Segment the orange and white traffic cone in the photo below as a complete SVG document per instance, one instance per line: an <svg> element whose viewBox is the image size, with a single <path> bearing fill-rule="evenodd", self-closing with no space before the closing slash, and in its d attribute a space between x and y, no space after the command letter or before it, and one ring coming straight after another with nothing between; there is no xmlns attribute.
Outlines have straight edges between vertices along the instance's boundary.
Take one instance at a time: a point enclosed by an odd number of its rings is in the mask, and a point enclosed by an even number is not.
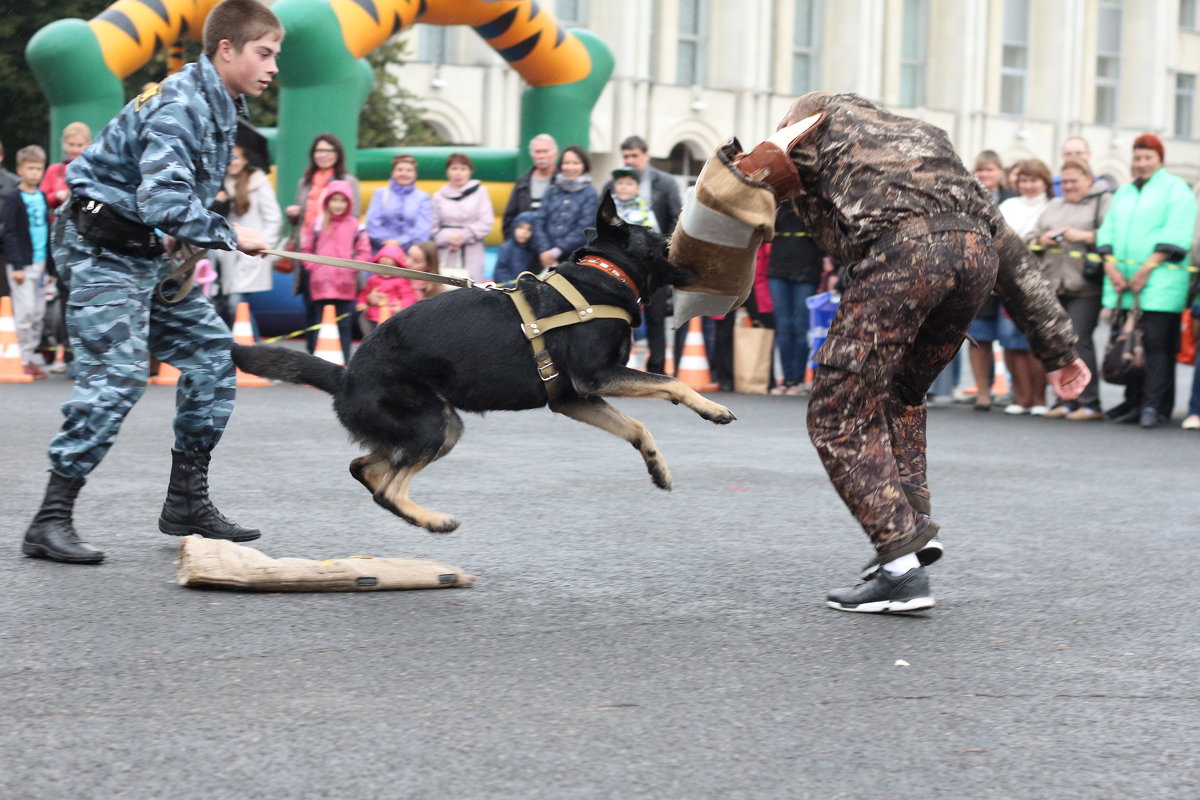
<svg viewBox="0 0 1200 800"><path fill-rule="evenodd" d="M992 397L1002 397L1008 394L1009 388L1007 379L1006 366L1004 361L1002 348L993 342L994 370L994 380L992 390Z"/></svg>
<svg viewBox="0 0 1200 800"><path fill-rule="evenodd" d="M13 317L10 297L6 296L0 298L0 382L10 383L19 382L32 382L35 378L30 374L26 373L21 357L21 351L17 336L15 322Z"/></svg>
<svg viewBox="0 0 1200 800"><path fill-rule="evenodd" d="M328 304L323 307L322 322L318 334L314 355L323 359L339 365L346 365L343 353L338 330L335 310L333 306Z"/></svg>
<svg viewBox="0 0 1200 800"><path fill-rule="evenodd" d="M238 306L232 333L236 344L247 346L253 346L255 342L250 316L250 308L248 302L241 302ZM239 388L249 386L267 386L271 385L268 379L237 369L236 381Z"/></svg>
<svg viewBox="0 0 1200 800"><path fill-rule="evenodd" d="M637 352L636 343L631 336L629 356L625 366L629 369L644 371Z"/></svg>
<svg viewBox="0 0 1200 800"><path fill-rule="evenodd" d="M687 384L696 391L715 391L719 388L712 379L703 336L701 319L691 318L684 344L684 351L679 361L679 367L676 375L677 379Z"/></svg>
<svg viewBox="0 0 1200 800"><path fill-rule="evenodd" d="M173 366L160 360L157 375L148 380L149 385L172 386L177 385L180 375L180 371Z"/></svg>

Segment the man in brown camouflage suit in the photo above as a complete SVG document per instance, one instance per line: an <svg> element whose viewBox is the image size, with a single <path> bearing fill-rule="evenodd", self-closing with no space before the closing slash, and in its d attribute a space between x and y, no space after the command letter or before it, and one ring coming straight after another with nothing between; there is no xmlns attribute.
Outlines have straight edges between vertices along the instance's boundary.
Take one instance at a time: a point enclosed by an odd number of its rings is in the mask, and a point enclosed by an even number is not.
<svg viewBox="0 0 1200 800"><path fill-rule="evenodd" d="M941 555L926 476L926 394L936 376L954 358L974 316L990 292L995 289L1047 368L1049 382L1061 398L1074 398L1088 382L1088 370L1076 354L1071 323L1022 242L1003 220L991 196L962 164L944 130L920 121L898 116L855 94L812 93L797 99L779 128L818 116L819 120L784 149L758 146L737 164L747 176L769 183L779 201L792 197L816 241L848 269L849 280L825 344L814 358L819 363L809 404L808 429L834 487L875 544L876 558L863 570L864 584L831 592L826 604L844 611L914 611L934 606L924 568Z"/></svg>

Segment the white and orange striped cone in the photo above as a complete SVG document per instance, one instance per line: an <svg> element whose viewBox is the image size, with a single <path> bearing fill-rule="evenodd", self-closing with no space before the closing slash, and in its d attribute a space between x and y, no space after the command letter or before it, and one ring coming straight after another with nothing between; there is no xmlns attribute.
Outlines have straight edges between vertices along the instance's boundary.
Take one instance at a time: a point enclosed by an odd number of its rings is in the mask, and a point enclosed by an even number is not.
<svg viewBox="0 0 1200 800"><path fill-rule="evenodd" d="M157 374L148 380L149 385L172 386L177 385L180 375L180 371L173 366L160 360Z"/></svg>
<svg viewBox="0 0 1200 800"><path fill-rule="evenodd" d="M1009 389L1006 370L1006 366L1004 362L1002 348L997 344L993 342L994 368L994 380L992 390L992 397L1003 397L1009 393Z"/></svg>
<svg viewBox="0 0 1200 800"><path fill-rule="evenodd" d="M241 302L238 306L232 333L236 344L247 346L253 346L255 342L250 316L249 302ZM249 386L267 386L271 385L268 379L237 369L236 379L238 388Z"/></svg>
<svg viewBox="0 0 1200 800"><path fill-rule="evenodd" d="M326 304L323 309L322 320L317 339L314 355L323 359L339 365L346 365L343 353L338 330L335 310L333 306Z"/></svg>
<svg viewBox="0 0 1200 800"><path fill-rule="evenodd" d="M671 376L676 376L673 345L674 335L674 330L668 329L664 346L664 351L663 370L664 374Z"/></svg>
<svg viewBox="0 0 1200 800"><path fill-rule="evenodd" d="M697 391L715 391L719 388L712 379L700 319L695 317L690 322L684 344L684 351L679 361L679 367L675 377Z"/></svg>
<svg viewBox="0 0 1200 800"><path fill-rule="evenodd" d="M625 366L629 369L644 371L644 369L640 362L636 346L636 342L631 335L629 357Z"/></svg>
<svg viewBox="0 0 1200 800"><path fill-rule="evenodd" d="M25 372L12 311L11 297L5 296L0 299L0 382L8 383L21 382L30 382L34 380L33 376Z"/></svg>

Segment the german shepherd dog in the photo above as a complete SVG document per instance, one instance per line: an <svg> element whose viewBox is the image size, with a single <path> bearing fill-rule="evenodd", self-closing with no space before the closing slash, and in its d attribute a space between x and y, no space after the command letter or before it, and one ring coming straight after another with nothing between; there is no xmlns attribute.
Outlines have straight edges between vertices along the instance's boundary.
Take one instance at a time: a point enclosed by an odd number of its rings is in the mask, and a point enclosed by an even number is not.
<svg viewBox="0 0 1200 800"><path fill-rule="evenodd" d="M463 431L459 411L524 410L548 405L554 411L609 432L629 442L640 452L654 484L665 491L672 487L668 467L647 427L609 405L602 397L653 397L684 405L716 425L734 421L732 412L671 377L626 368L631 344L631 326L622 319L597 319L548 331L544 341L559 374L553 399L541 378L514 302L501 291L468 288L437 295L406 308L368 334L346 368L293 349L270 345L234 346L233 359L242 370L261 376L313 386L332 394L335 413L352 438L370 452L350 463L350 474L371 492L376 503L410 523L440 534L458 528L457 518L422 507L409 498L409 484L421 469L450 452ZM633 289L605 269L577 264L580 259L595 255L621 268L644 299L663 286L692 283L695 274L669 263L666 239L647 228L624 223L609 196L598 209L595 232L589 229L587 243L556 268L592 305L613 305L627 310L638 325L641 310ZM539 319L572 309L555 289L526 274L518 283Z"/></svg>

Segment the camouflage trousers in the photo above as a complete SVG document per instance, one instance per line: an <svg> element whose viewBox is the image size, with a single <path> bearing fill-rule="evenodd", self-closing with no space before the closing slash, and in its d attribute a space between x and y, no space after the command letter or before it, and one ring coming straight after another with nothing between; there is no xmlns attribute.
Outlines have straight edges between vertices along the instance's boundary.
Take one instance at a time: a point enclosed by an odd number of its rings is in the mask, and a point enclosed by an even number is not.
<svg viewBox="0 0 1200 800"><path fill-rule="evenodd" d="M176 392L175 449L209 453L217 444L233 408L237 374L231 358L232 335L198 286L181 303L167 304L156 297L156 284L171 271L166 257L150 259L125 256L94 245L79 237L71 220L56 230L54 248L57 268L71 288L66 305L66 323L77 371L72 397L60 407L66 421L49 446L51 469L70 478L86 476L97 466L113 443L125 416L147 388L150 353L181 370Z"/></svg>
<svg viewBox="0 0 1200 800"><path fill-rule="evenodd" d="M906 240L851 268L852 279L841 300L826 341L814 359L818 362L808 409L809 435L836 490L873 542L879 564L917 550L937 531L918 531L920 518L912 503L925 506L929 498L926 470L926 393L941 370L953 360L976 313L996 283L998 259L990 238L977 233L943 232Z"/></svg>

